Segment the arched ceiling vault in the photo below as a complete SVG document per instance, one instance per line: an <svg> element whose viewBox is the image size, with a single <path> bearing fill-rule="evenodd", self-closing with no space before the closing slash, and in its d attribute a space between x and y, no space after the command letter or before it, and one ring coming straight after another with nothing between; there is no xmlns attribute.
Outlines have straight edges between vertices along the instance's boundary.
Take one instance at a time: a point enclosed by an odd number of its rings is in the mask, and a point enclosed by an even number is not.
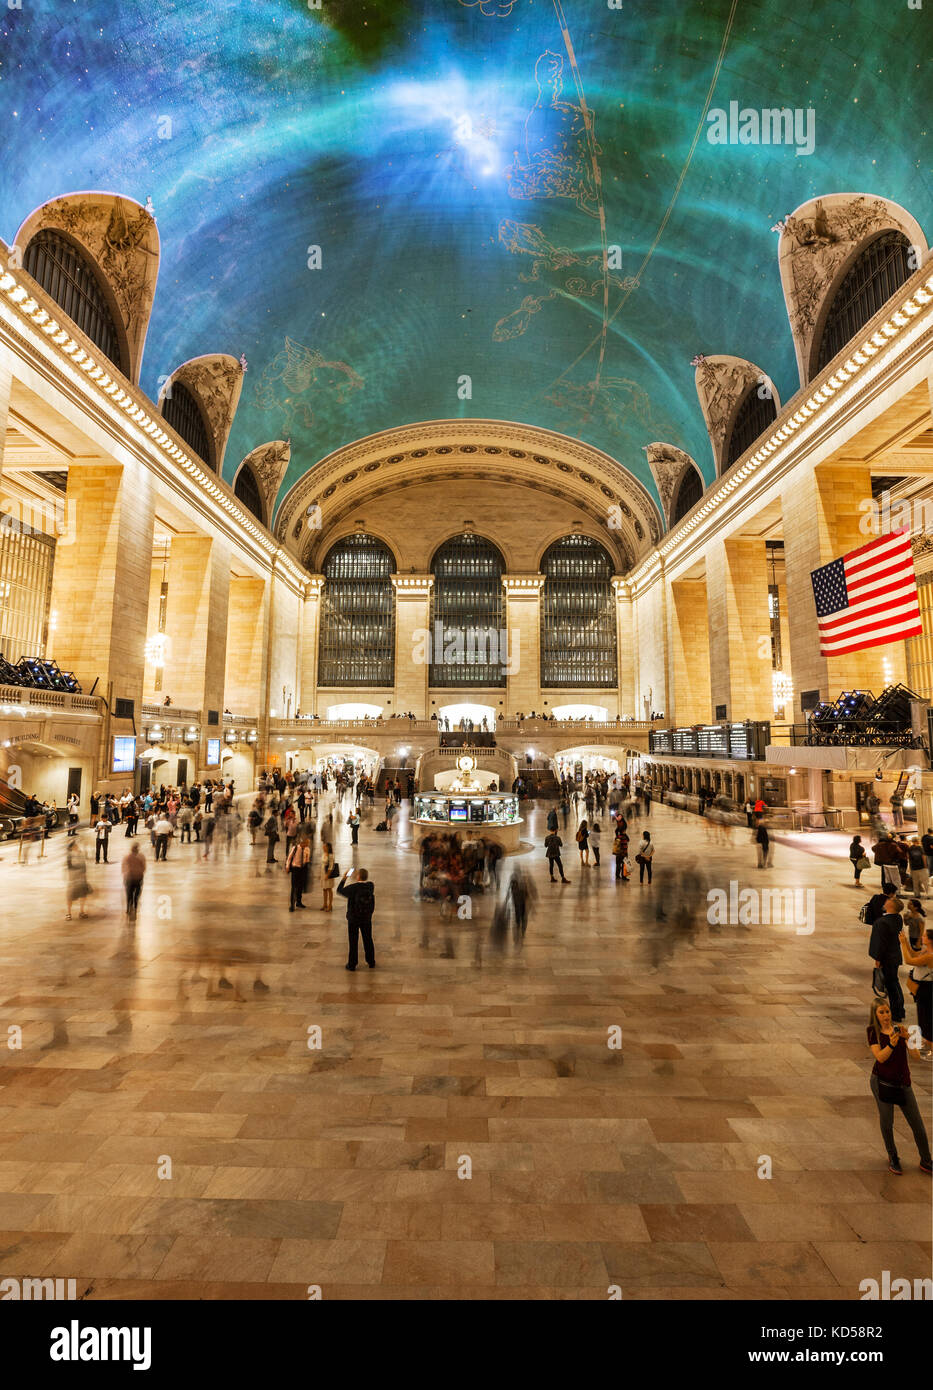
<svg viewBox="0 0 933 1390"><path fill-rule="evenodd" d="M282 501L275 523L276 536L310 569L316 569L334 538L352 527L365 508L413 486L465 480L478 484L509 484L560 499L567 510L567 531L575 517L585 517L589 533L600 536L623 574L661 537L661 514L642 483L606 454L576 440L531 427L498 421L438 421L378 433L330 455L303 476Z"/></svg>

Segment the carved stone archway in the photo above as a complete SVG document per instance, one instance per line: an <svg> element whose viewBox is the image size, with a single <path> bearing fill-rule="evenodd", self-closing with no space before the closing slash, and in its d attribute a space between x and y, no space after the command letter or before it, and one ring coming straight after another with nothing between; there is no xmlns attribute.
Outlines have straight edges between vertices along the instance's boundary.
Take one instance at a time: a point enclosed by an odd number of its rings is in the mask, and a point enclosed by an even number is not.
<svg viewBox="0 0 933 1390"><path fill-rule="evenodd" d="M696 388L711 444L717 477L723 472L733 424L739 409L752 386L763 382L774 398L776 413L780 413L781 405L777 390L769 376L749 360L729 355L722 354L698 358L695 377Z"/></svg>
<svg viewBox="0 0 933 1390"><path fill-rule="evenodd" d="M316 464L289 490L280 505L274 526L277 537L312 569L321 551L343 532L350 530L367 505L423 482L468 481L480 487L503 482L558 498L574 515L584 518L584 530L600 537L624 574L659 541L662 531L662 514L647 488L630 471L599 449L554 432L512 422L447 420L410 425L369 436L335 452Z"/></svg>
<svg viewBox="0 0 933 1390"><path fill-rule="evenodd" d="M693 470L699 477L702 489L706 489L706 483L695 461L688 453L668 443L655 442L644 447L661 498L667 529L671 529L673 511L681 484L686 474Z"/></svg>
<svg viewBox="0 0 933 1390"><path fill-rule="evenodd" d="M918 266L929 249L921 227L906 210L888 199L867 194L837 193L809 200L775 226L780 232L778 251L781 280L803 387L815 376L814 362L826 312L839 285L866 242L888 229L900 231L916 250Z"/></svg>
<svg viewBox="0 0 933 1390"><path fill-rule="evenodd" d="M159 399L160 405L175 383L180 383L194 396L201 408L213 445L215 470L219 476L222 471L223 457L242 388L244 369L239 360L227 354L210 354L188 360L179 366L164 383Z"/></svg>
<svg viewBox="0 0 933 1390"><path fill-rule="evenodd" d="M157 280L160 255L159 237L154 218L147 209L131 199L104 192L78 192L59 197L40 206L25 219L16 233L13 246L20 258L33 237L40 231L55 230L76 243L95 264L105 285L126 350L128 380L138 386L142 356Z"/></svg>

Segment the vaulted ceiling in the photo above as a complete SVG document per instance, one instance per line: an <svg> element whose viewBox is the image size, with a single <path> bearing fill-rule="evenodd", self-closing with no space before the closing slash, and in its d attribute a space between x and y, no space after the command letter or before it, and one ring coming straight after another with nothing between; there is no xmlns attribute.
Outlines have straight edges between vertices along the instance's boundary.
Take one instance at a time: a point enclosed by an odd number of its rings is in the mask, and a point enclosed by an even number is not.
<svg viewBox="0 0 933 1390"><path fill-rule="evenodd" d="M223 469L230 479L241 457L264 440L291 439L291 457L279 498L316 462L366 435L427 419L508 420L572 435L615 458L657 496L643 448L661 439L693 455L709 481L715 472L694 386L693 356L727 352L759 363L788 401L798 384L776 260L776 222L811 196L844 190L883 195L906 207L930 231L930 193L918 119L930 90L923 70L926 12L901 5L794 4L787 0L488 0L280 0L178 0L170 6L143 0L85 0L0 11L0 93L6 120L6 156L0 165L0 235L9 240L34 207L65 192L101 188L153 203L161 241L161 269L141 376L150 397L179 363L206 353L243 354L249 366ZM812 122L813 145L711 144L712 113L787 106Z"/></svg>

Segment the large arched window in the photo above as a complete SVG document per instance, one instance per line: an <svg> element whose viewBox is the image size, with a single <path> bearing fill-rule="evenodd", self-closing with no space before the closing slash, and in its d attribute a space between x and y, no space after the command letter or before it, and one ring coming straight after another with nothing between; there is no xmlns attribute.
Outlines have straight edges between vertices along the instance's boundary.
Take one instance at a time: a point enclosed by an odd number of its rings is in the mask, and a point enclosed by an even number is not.
<svg viewBox="0 0 933 1390"><path fill-rule="evenodd" d="M505 567L502 555L491 542L473 534L466 533L451 538L438 549L432 561L434 579L431 614L432 658L428 683L433 687L505 687L509 655L506 649L504 599L502 580Z"/></svg>
<svg viewBox="0 0 933 1390"><path fill-rule="evenodd" d="M671 511L671 528L675 525L695 507L702 497L704 489L702 478L696 468L690 466L684 474L679 484L673 503Z"/></svg>
<svg viewBox="0 0 933 1390"><path fill-rule="evenodd" d="M876 237L865 246L845 276L834 296L826 318L820 342L816 371L821 371L871 319L910 276L910 242L901 232L889 230Z"/></svg>
<svg viewBox="0 0 933 1390"><path fill-rule="evenodd" d="M259 487L252 469L248 465L240 468L237 474L234 484L234 494L259 521L264 524L264 519L262 498Z"/></svg>
<svg viewBox="0 0 933 1390"><path fill-rule="evenodd" d="M723 470L730 468L776 419L777 413L774 398L770 394L761 399L759 395L759 388L756 384L746 395L739 408L734 421L724 462Z"/></svg>
<svg viewBox="0 0 933 1390"><path fill-rule="evenodd" d="M63 310L82 332L123 372L126 368L120 346L120 337L109 305L97 273L89 257L67 238L53 229L45 229L38 232L27 245L23 260L24 268Z"/></svg>
<svg viewBox="0 0 933 1390"><path fill-rule="evenodd" d="M200 459L210 468L214 468L213 450L210 437L200 405L190 390L182 382L172 381L162 401L162 416Z"/></svg>
<svg viewBox="0 0 933 1390"><path fill-rule="evenodd" d="M330 550L322 566L325 579L321 602L318 683L320 687L384 687L394 685L395 628L393 587L391 577L395 567L393 555L386 545L371 535L359 533L345 537Z"/></svg>
<svg viewBox="0 0 933 1390"><path fill-rule="evenodd" d="M611 582L613 566L608 554L598 542L582 535L570 535L552 544L545 553L541 565L545 578L541 601L541 686L547 688L615 687L618 683L615 605Z"/></svg>

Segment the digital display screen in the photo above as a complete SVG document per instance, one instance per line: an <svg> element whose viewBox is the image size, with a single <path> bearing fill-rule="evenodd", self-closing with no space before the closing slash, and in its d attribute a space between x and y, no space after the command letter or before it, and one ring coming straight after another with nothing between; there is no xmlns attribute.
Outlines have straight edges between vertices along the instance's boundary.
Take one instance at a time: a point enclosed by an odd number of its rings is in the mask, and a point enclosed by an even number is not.
<svg viewBox="0 0 933 1390"><path fill-rule="evenodd" d="M207 747L206 766L218 766L220 762L220 739L207 739Z"/></svg>
<svg viewBox="0 0 933 1390"><path fill-rule="evenodd" d="M116 773L133 771L135 767L136 755L136 736L116 736L114 740L112 771Z"/></svg>
<svg viewBox="0 0 933 1390"><path fill-rule="evenodd" d="M468 818L468 809L465 803L451 803L450 808L450 821L466 821Z"/></svg>

